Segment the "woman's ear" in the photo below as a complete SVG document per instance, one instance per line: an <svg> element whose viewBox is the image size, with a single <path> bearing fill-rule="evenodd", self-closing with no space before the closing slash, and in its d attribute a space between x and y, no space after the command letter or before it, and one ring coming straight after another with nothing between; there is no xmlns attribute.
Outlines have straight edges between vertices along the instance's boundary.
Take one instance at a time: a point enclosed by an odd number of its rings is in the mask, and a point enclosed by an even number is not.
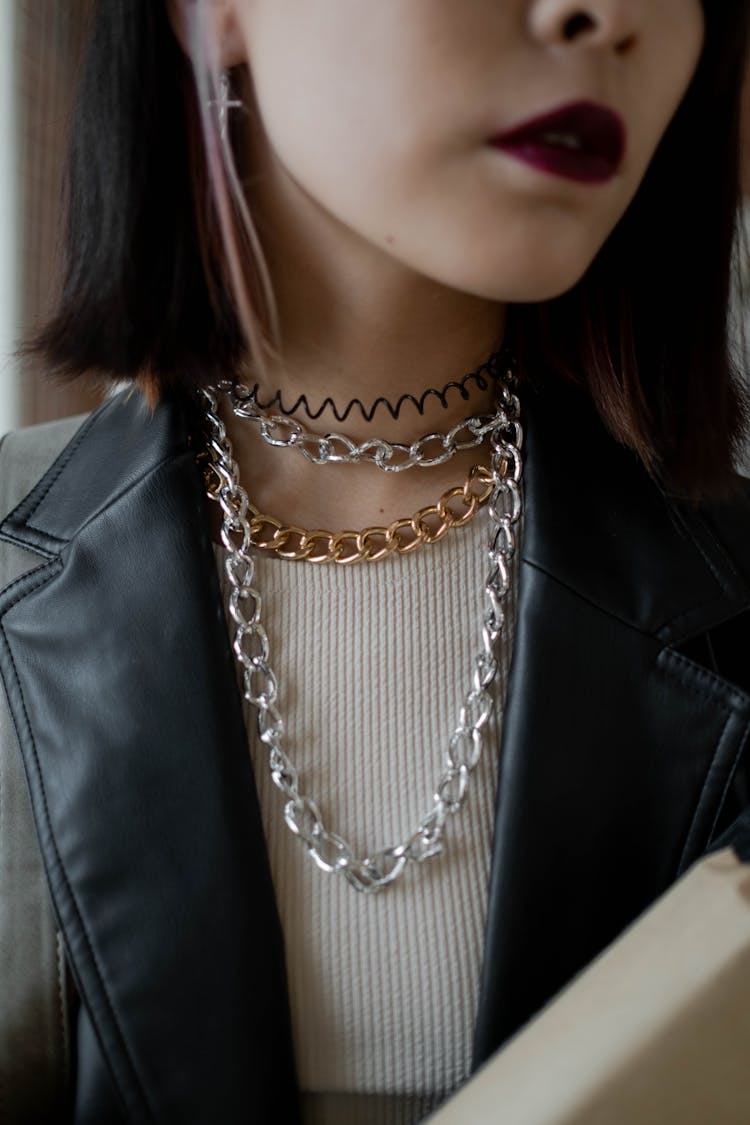
<svg viewBox="0 0 750 1125"><path fill-rule="evenodd" d="M205 33L217 52L216 63L219 69L225 69L247 62L247 54L234 0L181 0L165 0L168 18L176 38L185 54L191 58L195 32L191 22L202 17L205 21Z"/></svg>

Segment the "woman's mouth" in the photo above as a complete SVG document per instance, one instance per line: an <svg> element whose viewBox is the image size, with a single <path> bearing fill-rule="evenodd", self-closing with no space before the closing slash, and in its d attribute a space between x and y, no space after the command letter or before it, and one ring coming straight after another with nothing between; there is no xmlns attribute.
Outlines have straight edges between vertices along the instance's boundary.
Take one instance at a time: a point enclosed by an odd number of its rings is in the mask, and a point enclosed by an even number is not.
<svg viewBox="0 0 750 1125"><path fill-rule="evenodd" d="M626 143L626 129L622 118L612 110L594 103L581 101L564 106L559 109L522 123L490 139L488 144L539 170L581 183L596 184L608 182L616 175L624 158Z"/></svg>

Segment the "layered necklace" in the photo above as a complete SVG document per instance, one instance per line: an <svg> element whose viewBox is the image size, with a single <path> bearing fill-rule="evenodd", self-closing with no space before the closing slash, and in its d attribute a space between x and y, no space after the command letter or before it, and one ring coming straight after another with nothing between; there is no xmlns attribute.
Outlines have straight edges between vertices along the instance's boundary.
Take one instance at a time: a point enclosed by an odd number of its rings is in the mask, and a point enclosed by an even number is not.
<svg viewBox="0 0 750 1125"><path fill-rule="evenodd" d="M498 381L494 414L470 416L446 434L430 433L409 446L376 438L360 444L341 434L314 435L290 418L263 412L252 390L237 383L223 383L197 391L204 420L205 447L200 456L208 497L220 505L222 514L221 541L226 552L225 571L230 591L229 612L233 626L232 647L242 679L244 697L255 708L258 737L267 750L271 778L284 797L284 820L323 873L342 875L356 891L376 893L393 884L410 867L442 854L447 821L464 807L471 776L481 758L486 728L494 708L493 687L499 671L496 648L503 630L518 523L522 514L522 426L512 367ZM327 827L316 800L303 792L299 772L284 748L285 723L278 707L278 681L271 664L269 639L261 620L262 598L255 584L255 552L265 549L292 560L350 565L359 562L377 562L395 552L404 553L436 541L453 528L462 526L485 506L488 512L488 571L483 590L483 611L479 642L468 689L447 746L431 804L409 836L397 843L359 858L344 838ZM436 504L387 527L340 533L289 527L255 509L240 481L232 446L218 408L223 394L234 413L255 423L267 444L297 450L316 464L369 462L384 472L443 464L459 451L489 442L490 469L475 465L465 483L443 494Z"/></svg>

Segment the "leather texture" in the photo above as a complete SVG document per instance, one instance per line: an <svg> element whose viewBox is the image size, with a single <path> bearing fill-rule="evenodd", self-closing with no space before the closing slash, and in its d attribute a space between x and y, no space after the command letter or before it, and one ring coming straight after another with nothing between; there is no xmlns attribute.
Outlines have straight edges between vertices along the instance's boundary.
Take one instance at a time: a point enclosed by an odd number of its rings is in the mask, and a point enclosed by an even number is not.
<svg viewBox="0 0 750 1125"><path fill-rule="evenodd" d="M35 560L0 596L0 667L27 776L45 870L81 1001L77 1036L75 1125L121 1121L136 1123L297 1122L298 1116L283 949L198 470L194 419L184 398L170 397L151 416L138 397L122 394L91 416L28 497L0 523L0 538ZM629 453L612 442L577 391L550 386L524 392L526 511L515 647L503 731L485 953L474 1054L479 1065L679 876L749 804L746 748L750 723L750 488L742 485L733 503L698 508L667 499Z"/></svg>
<svg viewBox="0 0 750 1125"><path fill-rule="evenodd" d="M65 963L63 945L51 905L38 847L21 755L4 692L0 686L0 1120L5 1125L40 1125L59 1119L67 1103L70 1072ZM5 514L19 503L65 446L84 420L81 416L7 435L0 443L0 513ZM39 556L21 547L3 543L0 553L0 590L40 563Z"/></svg>

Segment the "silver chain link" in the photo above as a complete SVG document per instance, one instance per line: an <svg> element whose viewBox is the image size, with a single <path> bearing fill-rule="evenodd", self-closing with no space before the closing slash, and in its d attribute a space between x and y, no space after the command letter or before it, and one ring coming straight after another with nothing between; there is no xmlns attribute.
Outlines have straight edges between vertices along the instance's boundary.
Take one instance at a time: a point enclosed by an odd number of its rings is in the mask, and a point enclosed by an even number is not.
<svg viewBox="0 0 750 1125"><path fill-rule="evenodd" d="M445 755L445 767L437 782L432 806L406 840L359 859L347 841L327 828L316 802L301 791L298 770L283 748L284 721L277 707L278 683L270 663L269 638L261 622L262 597L254 585L254 561L248 517L248 495L239 483L239 473L226 428L219 415L217 388L202 389L197 393L204 410L207 442L212 452L213 470L224 483L217 493L208 495L220 503L223 515L221 541L226 550L225 571L230 586L229 613L234 624L233 650L241 671L245 697L257 710L257 734L267 750L271 777L286 799L284 818L289 829L302 840L319 869L327 873L341 873L356 890L366 893L378 892L393 883L411 863L421 863L443 852L443 837L448 817L460 811L466 798L471 774L481 759L485 729L493 711L492 687L499 671L495 648L505 626L504 604L510 585L510 563L515 551L515 528L521 516L522 432L519 401L510 382L498 387L498 412L490 437L493 489L488 505L490 527L488 552L490 567L484 586L484 606L480 649L475 658L471 687L465 697Z"/></svg>
<svg viewBox="0 0 750 1125"><path fill-rule="evenodd" d="M381 438L373 438L359 443L341 433L315 434L307 430L300 422L287 416L267 413L258 406L255 390L241 383L221 380L216 388L227 396L234 414L257 424L262 438L270 446L296 449L311 462L319 465L339 463L370 463L385 472L399 472L414 467L426 468L446 464L457 452L478 447L501 421L501 414L479 414L465 418L446 433L435 432L427 434L410 444L389 442Z"/></svg>

